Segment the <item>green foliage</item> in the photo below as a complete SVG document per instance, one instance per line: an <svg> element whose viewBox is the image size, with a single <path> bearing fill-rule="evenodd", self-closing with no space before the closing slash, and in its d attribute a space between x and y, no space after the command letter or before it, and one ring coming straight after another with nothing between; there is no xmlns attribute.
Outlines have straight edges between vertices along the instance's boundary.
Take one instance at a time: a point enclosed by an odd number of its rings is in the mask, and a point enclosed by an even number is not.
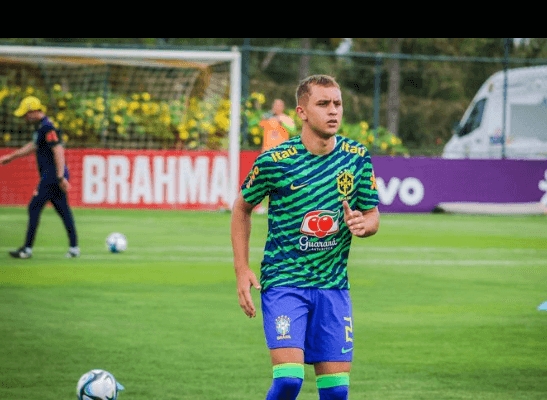
<svg viewBox="0 0 547 400"><path fill-rule="evenodd" d="M384 155L401 155L408 156L408 151L403 144L400 138L390 132L385 127L381 127L372 130L367 122L363 121L353 124L343 121L339 133L359 142L367 147L373 154ZM264 107L265 104L271 104L271 99L268 101L263 93L252 92L244 107L244 115L247 119L249 135L248 143L250 147L261 148L264 132L263 128L259 125L265 112ZM295 122L297 130L291 136L299 134L302 126L302 122L296 114L294 109L284 110Z"/></svg>
<svg viewBox="0 0 547 400"><path fill-rule="evenodd" d="M388 130L384 127L380 127L376 129L371 129L367 122L363 121L357 124L343 124L340 132L341 134L359 142L364 145L374 154L378 155L405 156L409 155L408 151L402 143L401 139Z"/></svg>
<svg viewBox="0 0 547 400"><path fill-rule="evenodd" d="M179 148L194 149L219 149L223 147L223 140L228 136L230 104L228 100L218 100L219 107L215 108L212 104L195 97L187 99L183 97L169 101L156 100L147 92L125 95L113 93L73 93L63 89L62 84L53 84L51 97L47 96L43 90L29 86L23 90L19 87L3 87L0 91L0 104L10 105L13 110L25 96L32 95L38 97L48 109L47 113L57 127L62 129L64 142L71 146L93 146L103 142L112 140L137 141L142 137L146 137L164 147L171 147L175 145ZM12 138L8 133L1 138L4 145L9 146Z"/></svg>
<svg viewBox="0 0 547 400"><path fill-rule="evenodd" d="M110 370L126 389L119 394L118 400L235 400L264 398L271 381L271 365L263 337L261 316L249 320L238 305L229 233L230 213L190 211L78 209L73 210L79 228L82 257L64 260L66 237L47 233L63 231L62 223L52 208L45 208L31 260L12 260L6 252L18 246L24 236L26 213L25 207L0 208L0 342L4 345L0 354L0 399L35 400L74 399L77 379L92 367ZM545 216L494 216L427 214L383 214L380 232L371 238L353 241L349 265L354 314L355 351L350 390L352 399L403 399L544 400L547 390L547 355L545 351L545 312L535 308L547 298L545 292L547 248ZM258 272L267 224L267 216L254 215L249 257L252 269ZM129 246L126 253L112 254L105 249L105 237L114 230L127 234ZM306 365L305 378L299 400L317 400L313 367ZM259 305L258 291L251 291L255 304Z"/></svg>
<svg viewBox="0 0 547 400"><path fill-rule="evenodd" d="M219 100L220 108L214 108L212 104L193 97L187 101L183 98L170 101L158 101L153 99L149 93L134 93L126 96L112 93L105 95L91 92L75 94L64 90L61 84L53 84L51 99L41 90L30 86L24 89L4 87L0 92L0 104L7 103L16 106L22 98L28 95L37 96L48 108L48 114L57 127L62 127L63 141L71 146L89 146L98 145L101 141L114 139L133 140L138 136L148 137L162 145L170 147L175 145L180 149L203 149L216 150L228 147L226 141L229 129L230 100ZM343 124L340 133L356 140L380 154L393 155L408 155L399 138L382 128L372 132L365 121L355 124ZM262 93L253 92L243 107L242 116L246 118L249 135L247 146L256 149L261 149L264 131L260 125L264 112L264 104L270 104ZM301 122L293 109L285 111L295 120L297 128L293 135L300 134ZM5 135L1 138L5 145L9 146L12 139L11 135Z"/></svg>

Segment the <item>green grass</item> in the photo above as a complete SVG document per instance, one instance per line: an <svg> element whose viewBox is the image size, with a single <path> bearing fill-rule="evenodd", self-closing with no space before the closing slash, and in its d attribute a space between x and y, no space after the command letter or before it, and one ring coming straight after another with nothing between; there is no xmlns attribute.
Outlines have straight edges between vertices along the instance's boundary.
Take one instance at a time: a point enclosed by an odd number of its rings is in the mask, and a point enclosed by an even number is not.
<svg viewBox="0 0 547 400"><path fill-rule="evenodd" d="M271 381L271 368L262 333L261 318L248 319L238 306L232 263L228 213L166 211L75 209L82 256L78 259L64 259L68 244L61 221L50 207L44 210L32 260L12 260L6 252L21 245L26 226L26 208L0 208L0 400L74 399L77 379L91 368L109 369L126 388L118 400L263 400ZM383 214L378 235L354 242L350 260L356 347L350 387L350 399L409 400L469 399L512 400L547 398L547 312L536 309L547 297L547 218L543 216L487 216L424 214ZM268 217L256 214L253 219L250 260L258 268ZM103 242L112 230L126 233L130 246L124 254L109 254ZM317 399L312 367L306 366L306 378L298 400ZM260 297L253 293L257 306Z"/></svg>

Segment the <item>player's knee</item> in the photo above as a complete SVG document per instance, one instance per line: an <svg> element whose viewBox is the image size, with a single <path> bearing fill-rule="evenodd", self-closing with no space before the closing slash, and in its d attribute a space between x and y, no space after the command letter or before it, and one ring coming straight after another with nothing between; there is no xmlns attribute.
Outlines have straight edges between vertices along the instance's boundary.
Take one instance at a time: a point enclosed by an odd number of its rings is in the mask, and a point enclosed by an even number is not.
<svg viewBox="0 0 547 400"><path fill-rule="evenodd" d="M273 381L267 396L266 400L282 399L285 400L292 400L296 399L300 391L304 377L304 366L301 364L280 364L273 367Z"/></svg>
<svg viewBox="0 0 547 400"><path fill-rule="evenodd" d="M336 374L322 375L317 378L316 383L318 388L320 400L347 400L349 395L349 373L340 373Z"/></svg>
<svg viewBox="0 0 547 400"><path fill-rule="evenodd" d="M337 386L335 387L327 388L323 389L319 389L319 400L347 400L349 393L349 386Z"/></svg>
<svg viewBox="0 0 547 400"><path fill-rule="evenodd" d="M275 399L292 400L296 399L300 391L303 381L302 379L293 377L284 377L280 378L274 378L270 389L269 396L266 400Z"/></svg>
<svg viewBox="0 0 547 400"><path fill-rule="evenodd" d="M27 209L28 213L31 214L35 212L40 212L42 207L40 202L37 199L35 195L29 203Z"/></svg>

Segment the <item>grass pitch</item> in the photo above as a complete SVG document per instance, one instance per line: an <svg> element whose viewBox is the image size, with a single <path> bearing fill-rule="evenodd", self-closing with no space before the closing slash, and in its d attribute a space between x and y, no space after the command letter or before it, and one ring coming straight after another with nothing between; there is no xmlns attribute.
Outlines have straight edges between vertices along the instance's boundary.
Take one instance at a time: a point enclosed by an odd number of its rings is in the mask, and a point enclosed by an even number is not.
<svg viewBox="0 0 547 400"><path fill-rule="evenodd" d="M127 389L119 394L118 400L263 400L271 381L271 368L262 333L261 318L248 319L238 306L232 263L228 213L166 211L74 209L83 255L77 259L64 259L68 241L60 220L51 208L45 208L31 260L12 260L6 252L21 245L26 227L26 209L22 207L0 208L0 400L44 400L75 399L75 386L82 373L94 368L108 369ZM372 238L354 240L349 269L354 308L355 351L350 390L350 399L407 400L473 399L512 400L547 399L547 311L538 311L538 305L547 300L547 216L484 216L428 214L382 214L380 232ZM258 273L268 217L255 214L251 242L251 262ZM127 235L129 246L124 254L111 254L105 249L105 237L115 230ZM308 366L299 400L317 399L313 370ZM252 293L259 306L259 293Z"/></svg>

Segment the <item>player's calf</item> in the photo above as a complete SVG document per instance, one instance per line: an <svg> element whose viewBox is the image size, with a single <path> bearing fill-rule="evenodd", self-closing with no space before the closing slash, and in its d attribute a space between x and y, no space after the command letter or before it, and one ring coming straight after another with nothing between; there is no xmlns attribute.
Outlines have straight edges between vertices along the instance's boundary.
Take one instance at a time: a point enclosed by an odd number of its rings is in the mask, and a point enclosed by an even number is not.
<svg viewBox="0 0 547 400"><path fill-rule="evenodd" d="M301 364L285 363L287 364L280 364L273 367L273 381L265 400L295 400L300 392L304 377L304 366Z"/></svg>
<svg viewBox="0 0 547 400"><path fill-rule="evenodd" d="M319 400L347 400L349 395L349 373L340 373L334 374L322 375L316 378L316 383L319 393Z"/></svg>

